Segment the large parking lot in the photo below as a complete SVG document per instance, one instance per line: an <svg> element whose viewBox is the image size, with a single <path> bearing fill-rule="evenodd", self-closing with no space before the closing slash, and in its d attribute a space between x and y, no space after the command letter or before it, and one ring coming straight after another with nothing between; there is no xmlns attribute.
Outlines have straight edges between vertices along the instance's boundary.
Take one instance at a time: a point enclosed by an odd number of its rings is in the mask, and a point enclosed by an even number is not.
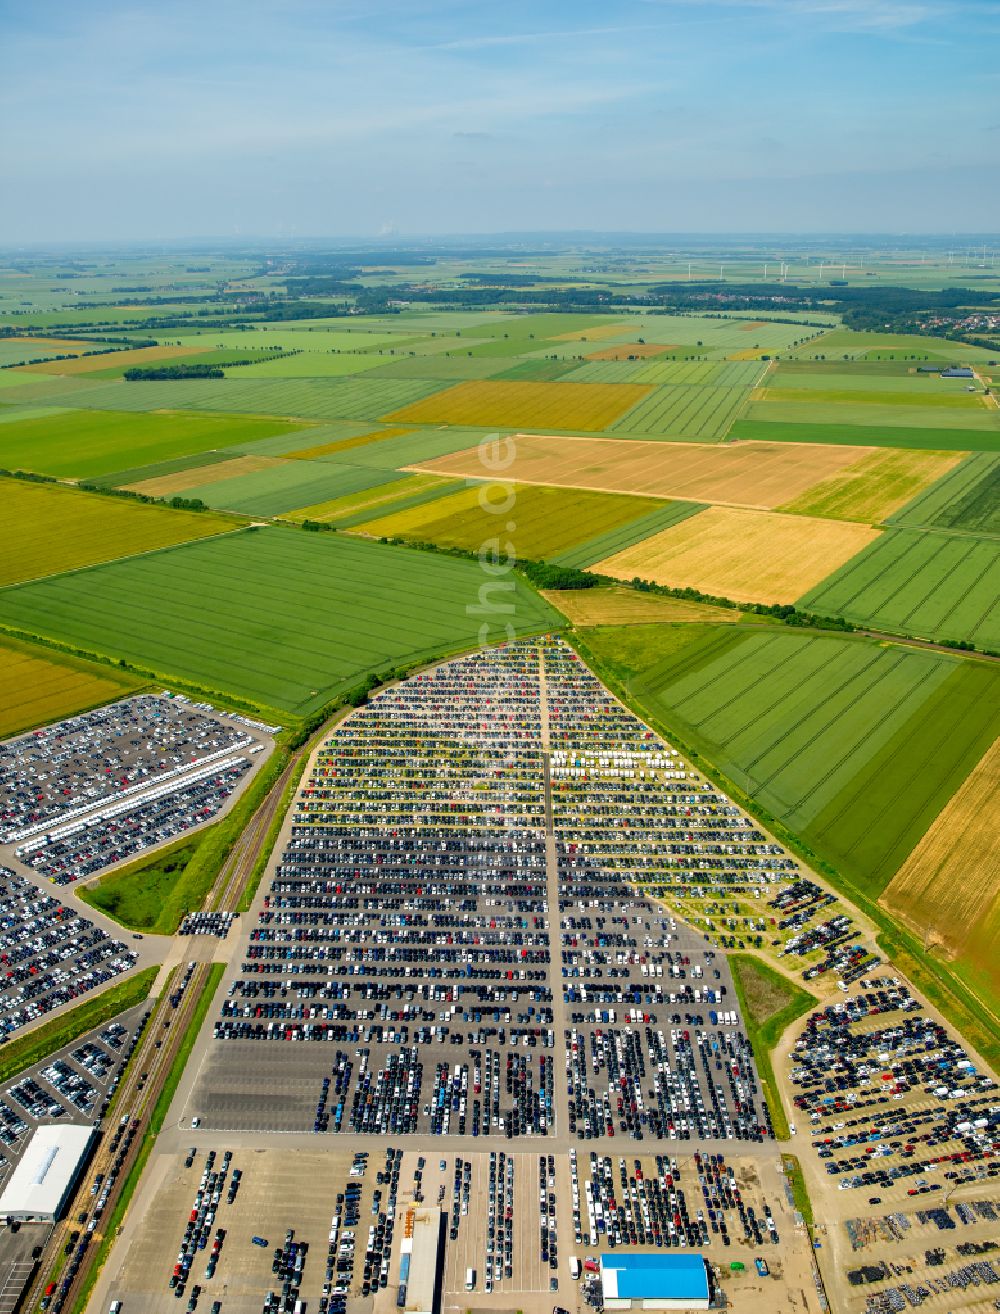
<svg viewBox="0 0 1000 1314"><path fill-rule="evenodd" d="M989 1091L931 1018L912 1028L917 1009L849 925L819 930L840 915L830 896L709 782L614 700L564 644L520 643L450 662L379 695L341 724L313 759L203 1035L127 1238L115 1253L106 1293L149 1310L178 1309L170 1278L199 1310L221 1299L223 1313L292 1308L300 1298L309 1314L393 1314L400 1282L400 1240L413 1204L442 1211L441 1311L582 1309L593 1284L571 1280L568 1257L586 1261L614 1249L705 1253L731 1306L748 1314L820 1310L809 1239L785 1178L720 936L692 926L654 897L665 877L721 886L732 872L760 889L783 926L779 947L845 989L828 991L837 1007L810 1024L808 1049L796 1050L798 1153L828 1189L815 1211L829 1229L877 1185L839 1190L839 1179L871 1171L870 1155L848 1135L833 1151L845 1172L826 1176L825 1145L868 1107L840 1096L863 1062L936 1062L933 1081L952 1090L947 1136L979 1136ZM928 1148L918 1107L898 1126L893 1111L911 1107L870 1070L866 1089L896 1163L911 1162L896 1136ZM821 1242L821 1263L851 1266L844 1229ZM989 1177L993 1161L969 1154L936 1170ZM197 1195L207 1152L216 1152L206 1186ZM188 1143L197 1150L190 1168L176 1149ZM864 1300L848 1314L882 1314ZM912 1202L900 1177L892 1196Z"/></svg>
<svg viewBox="0 0 1000 1314"><path fill-rule="evenodd" d="M273 728L219 713L206 704L194 705L178 695L142 695L134 696L0 744L0 840L19 861L60 885L92 876L213 818L246 781L257 757L270 747Z"/></svg>
<svg viewBox="0 0 1000 1314"><path fill-rule="evenodd" d="M291 835L242 947L191 1106L206 1127L222 1130L485 1136L764 1141L771 1132L725 957L628 884L652 841L644 832L622 833L614 790L624 783L572 778L563 763L598 741L648 761L647 792L653 812L677 805L671 751L612 700L565 646L521 643L449 663L381 694L336 730L302 789ZM752 836L734 835L755 864L788 863Z"/></svg>
<svg viewBox="0 0 1000 1314"><path fill-rule="evenodd" d="M570 1278L570 1255L583 1262L618 1245L646 1253L687 1245L707 1254L730 1295L746 1295L749 1308L760 1282L753 1273L753 1256L761 1255L789 1295L785 1310L817 1311L805 1234L798 1230L776 1156L765 1159L654 1156L569 1156L522 1150L420 1153L390 1143L361 1154L331 1145L320 1150L255 1149L222 1137L203 1140L189 1165L186 1152L154 1157L148 1208L113 1259L107 1295L151 1314L184 1308L197 1286L196 1309L206 1311L219 1299L225 1314L258 1314L269 1291L280 1297L287 1279L281 1266L292 1247L304 1258L288 1290L312 1314L329 1308L390 1314L395 1307L407 1210L416 1203L442 1212L441 1308L523 1309L548 1314L554 1304L581 1308L583 1287ZM596 1238L575 1239L572 1204L574 1185L581 1197L599 1204L602 1221ZM474 1294L465 1289L470 1268L474 1275ZM174 1296L181 1275L183 1304Z"/></svg>
<svg viewBox="0 0 1000 1314"><path fill-rule="evenodd" d="M823 1265L830 1284L846 1293L845 1307L858 1314L881 1314L921 1306L948 1310L973 1306L997 1285L989 1300L1000 1299L1000 1161L995 1157L1000 1123L1000 1093L991 1076L900 979L885 973L860 980L847 996L807 1017L790 1050L786 1075L816 1215L823 1218Z"/></svg>

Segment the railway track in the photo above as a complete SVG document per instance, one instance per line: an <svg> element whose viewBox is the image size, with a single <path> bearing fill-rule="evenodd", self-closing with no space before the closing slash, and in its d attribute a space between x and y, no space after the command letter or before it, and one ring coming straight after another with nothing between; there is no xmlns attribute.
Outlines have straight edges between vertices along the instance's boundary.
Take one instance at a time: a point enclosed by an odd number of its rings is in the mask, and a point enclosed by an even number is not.
<svg viewBox="0 0 1000 1314"><path fill-rule="evenodd" d="M58 1294L62 1278L55 1273L73 1231L86 1235L95 1202L88 1189L97 1172L108 1176L121 1148L111 1146L122 1119L127 1116L126 1129L138 1129L126 1151L101 1216L110 1219L144 1141L148 1122L209 978L209 964L195 964L176 1009L169 996L176 991L176 973L154 1007L143 1034L127 1066L123 1080L102 1124L102 1137L62 1221L55 1226L48 1243L37 1276L21 1306L22 1311L37 1311L48 1284L55 1282L57 1288L49 1309L66 1311L72 1309L86 1281L105 1234L99 1221L94 1228L79 1268L61 1302ZM78 1221L81 1212L86 1212L86 1220Z"/></svg>

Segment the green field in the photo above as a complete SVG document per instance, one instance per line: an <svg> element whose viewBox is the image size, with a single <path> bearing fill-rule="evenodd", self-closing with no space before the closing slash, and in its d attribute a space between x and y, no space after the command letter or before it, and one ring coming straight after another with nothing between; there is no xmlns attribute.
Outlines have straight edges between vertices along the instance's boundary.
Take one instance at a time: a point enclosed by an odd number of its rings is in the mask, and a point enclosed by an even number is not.
<svg viewBox="0 0 1000 1314"><path fill-rule="evenodd" d="M184 380L161 382L98 384L74 396L73 405L96 409L146 412L164 409L235 412L245 415L298 417L308 419L377 419L388 412L426 396L440 387L438 383L424 380L351 378L313 379L245 379L243 371L233 371L233 377L222 380Z"/></svg>
<svg viewBox="0 0 1000 1314"><path fill-rule="evenodd" d="M735 421L728 435L729 439L827 444L859 446L896 447L931 450L1000 452L1000 432L983 429L888 426L857 425L849 423L815 422L779 423L750 418L742 418ZM828 420L828 411L823 418Z"/></svg>
<svg viewBox="0 0 1000 1314"><path fill-rule="evenodd" d="M589 630L585 644L624 681L638 705L725 773L742 791L801 838L816 853L868 891L879 892L1000 730L1000 673L985 663L852 637L790 632L762 627L689 625Z"/></svg>
<svg viewBox="0 0 1000 1314"><path fill-rule="evenodd" d="M85 651L121 658L143 669L300 715L307 714L372 671L475 644L482 623L496 639L508 620L517 632L531 632L559 623L550 607L523 585L479 593L487 578L475 563L338 537L272 528L242 532L0 592L0 623L45 636L56 637ZM482 601L511 609L482 616L476 609Z"/></svg>
<svg viewBox="0 0 1000 1314"><path fill-rule="evenodd" d="M139 553L143 553L234 529L233 522L210 514L177 510L85 492L56 485L0 478L0 501L4 516L4 550L0 557L0 587Z"/></svg>
<svg viewBox="0 0 1000 1314"><path fill-rule="evenodd" d="M185 456L296 429L294 422L253 417L180 414L154 414L132 415L97 410L65 411L33 419L17 419L0 426L0 467L10 470L27 470L59 477L92 478L133 467ZM123 389L131 385L115 385Z"/></svg>
<svg viewBox="0 0 1000 1314"><path fill-rule="evenodd" d="M853 358L870 355L877 358L880 352L889 358L919 361L924 360L962 362L983 360L994 354L982 348L931 336L893 334L837 328L821 337L794 349L792 354L799 359L812 356Z"/></svg>
<svg viewBox="0 0 1000 1314"><path fill-rule="evenodd" d="M1000 456L986 453L975 453L945 475L890 518L890 523L906 526L956 530L979 534L1000 535Z"/></svg>
<svg viewBox="0 0 1000 1314"><path fill-rule="evenodd" d="M754 387L764 372L764 365L755 361L738 362L700 361L662 361L655 359L641 361L594 361L581 365L565 377L567 382L629 382L659 385L695 385L705 387Z"/></svg>
<svg viewBox="0 0 1000 1314"><path fill-rule="evenodd" d="M749 398L750 389L745 387L725 387L690 385L677 385L669 387L659 387L610 426L612 432L627 435L667 435L697 440L714 440L724 437L733 421Z"/></svg>
<svg viewBox="0 0 1000 1314"><path fill-rule="evenodd" d="M795 425L823 423L863 427L886 427L912 429L940 429L971 430L992 434L1000 441L1000 409L987 409L978 398L967 394L957 397L940 394L928 394L923 400L911 399L905 394L886 393L856 394L828 390L810 395L808 390L786 392L787 400L777 398L769 388L767 400L751 402L746 419L751 422Z"/></svg>
<svg viewBox="0 0 1000 1314"><path fill-rule="evenodd" d="M395 471L375 469L345 463L323 464L317 461L290 460L263 470L198 486L192 493L212 508L242 512L249 515L266 518L277 516L300 507L328 500L401 478Z"/></svg>
<svg viewBox="0 0 1000 1314"><path fill-rule="evenodd" d="M1000 648L1000 545L995 540L941 532L891 529L800 599L802 608L827 615L837 615L878 630L937 640L970 641L980 648Z"/></svg>

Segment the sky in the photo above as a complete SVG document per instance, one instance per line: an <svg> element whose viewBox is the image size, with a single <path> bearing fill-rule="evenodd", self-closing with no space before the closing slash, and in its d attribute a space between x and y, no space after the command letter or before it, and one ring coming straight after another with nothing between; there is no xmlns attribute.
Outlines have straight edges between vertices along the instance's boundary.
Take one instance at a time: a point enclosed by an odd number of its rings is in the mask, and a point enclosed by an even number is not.
<svg viewBox="0 0 1000 1314"><path fill-rule="evenodd" d="M996 230L1000 201L1000 0L318 0L0 0L0 243L216 237L396 237L549 230L669 232L978 232Z"/></svg>

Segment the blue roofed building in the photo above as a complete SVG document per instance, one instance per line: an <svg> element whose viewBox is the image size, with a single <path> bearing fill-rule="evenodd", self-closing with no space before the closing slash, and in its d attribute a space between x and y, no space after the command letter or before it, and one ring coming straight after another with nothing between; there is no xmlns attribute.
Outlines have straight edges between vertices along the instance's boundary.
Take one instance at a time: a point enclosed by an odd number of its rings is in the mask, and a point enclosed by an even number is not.
<svg viewBox="0 0 1000 1314"><path fill-rule="evenodd" d="M708 1310L711 1306L709 1271L704 1257L698 1254L619 1254L602 1256L600 1262L604 1304L606 1310Z"/></svg>

